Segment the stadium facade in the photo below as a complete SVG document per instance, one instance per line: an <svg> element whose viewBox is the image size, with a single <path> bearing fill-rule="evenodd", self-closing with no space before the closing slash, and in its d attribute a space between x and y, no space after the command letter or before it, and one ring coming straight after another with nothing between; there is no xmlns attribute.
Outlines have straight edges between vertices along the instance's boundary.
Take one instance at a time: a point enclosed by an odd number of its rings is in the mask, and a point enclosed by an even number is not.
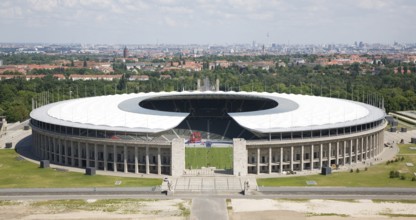
<svg viewBox="0 0 416 220"><path fill-rule="evenodd" d="M358 102L333 98L288 94L247 92L197 91L185 92L167 92L114 95L75 99L53 103L35 109L30 113L33 133L33 143L35 155L40 159L56 164L81 168L94 167L98 170L142 174L152 174L182 176L185 170L185 148L191 136L198 132L203 142L225 142L233 145L233 174L239 176L251 174L271 174L289 171L298 171L320 169L327 166L340 166L356 163L361 163L378 155L382 152L384 145L385 112L378 107Z"/></svg>

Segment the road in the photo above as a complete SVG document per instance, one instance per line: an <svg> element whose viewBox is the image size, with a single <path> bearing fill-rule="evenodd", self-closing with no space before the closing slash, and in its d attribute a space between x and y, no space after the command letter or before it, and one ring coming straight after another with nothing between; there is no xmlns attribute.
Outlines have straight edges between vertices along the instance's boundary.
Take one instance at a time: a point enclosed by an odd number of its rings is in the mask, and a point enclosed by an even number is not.
<svg viewBox="0 0 416 220"><path fill-rule="evenodd" d="M193 193L189 192L177 192L167 196L157 188L149 187L138 187L112 188L36 188L14 189L0 189L0 199L4 200L30 198L31 199L48 199L87 198L164 198L162 199L177 198L191 199L198 198L259 198L298 198L313 199L318 198L323 199L327 198L332 199L342 199L346 198L351 199L416 199L416 188L387 188L353 187L259 187L259 191L255 191L250 195L244 196L240 193L234 192L204 192L206 193L197 192Z"/></svg>

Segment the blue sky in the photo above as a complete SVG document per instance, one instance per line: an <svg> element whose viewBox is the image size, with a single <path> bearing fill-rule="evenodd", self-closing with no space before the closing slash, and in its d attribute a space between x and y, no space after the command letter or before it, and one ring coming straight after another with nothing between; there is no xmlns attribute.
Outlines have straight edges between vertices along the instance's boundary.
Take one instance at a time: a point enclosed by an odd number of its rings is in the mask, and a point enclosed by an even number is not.
<svg viewBox="0 0 416 220"><path fill-rule="evenodd" d="M173 43L178 44L220 44L251 43L253 40L260 43L320 44L327 43L351 43L361 41L373 43L416 42L416 0L410 0L150 0L13 0L0 0L0 23L1 27L0 42L82 43L137 44Z"/></svg>

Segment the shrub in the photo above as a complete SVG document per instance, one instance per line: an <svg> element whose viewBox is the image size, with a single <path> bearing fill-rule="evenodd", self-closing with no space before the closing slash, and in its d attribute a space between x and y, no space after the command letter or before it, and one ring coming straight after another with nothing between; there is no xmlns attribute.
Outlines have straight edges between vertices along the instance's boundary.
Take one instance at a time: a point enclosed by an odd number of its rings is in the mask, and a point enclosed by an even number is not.
<svg viewBox="0 0 416 220"><path fill-rule="evenodd" d="M400 177L400 172L399 171L395 171L395 177L398 178Z"/></svg>
<svg viewBox="0 0 416 220"><path fill-rule="evenodd" d="M407 178L403 175L401 175L400 178L401 180L405 180Z"/></svg>
<svg viewBox="0 0 416 220"><path fill-rule="evenodd" d="M395 178L395 171L390 171L389 176L391 178Z"/></svg>
<svg viewBox="0 0 416 220"><path fill-rule="evenodd" d="M412 177L411 181L416 181L416 177Z"/></svg>
<svg viewBox="0 0 416 220"><path fill-rule="evenodd" d="M402 161L404 161L404 157L402 155L401 160Z"/></svg>
<svg viewBox="0 0 416 220"><path fill-rule="evenodd" d="M361 172L360 171L357 167L356 172L357 173Z"/></svg>
<svg viewBox="0 0 416 220"><path fill-rule="evenodd" d="M390 163L389 159L386 163L386 165L389 165Z"/></svg>
<svg viewBox="0 0 416 220"><path fill-rule="evenodd" d="M351 168L350 173L353 173L353 169L352 170Z"/></svg>
<svg viewBox="0 0 416 220"><path fill-rule="evenodd" d="M365 167L365 171L368 171L368 167Z"/></svg>
<svg viewBox="0 0 416 220"><path fill-rule="evenodd" d="M394 162L398 162L399 160L397 157Z"/></svg>

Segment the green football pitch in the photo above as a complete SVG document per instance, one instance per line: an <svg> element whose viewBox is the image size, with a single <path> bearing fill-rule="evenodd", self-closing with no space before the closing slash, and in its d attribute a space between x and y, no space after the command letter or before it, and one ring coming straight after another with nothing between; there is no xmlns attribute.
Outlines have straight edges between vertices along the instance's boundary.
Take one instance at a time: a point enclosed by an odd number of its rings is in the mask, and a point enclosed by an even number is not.
<svg viewBox="0 0 416 220"><path fill-rule="evenodd" d="M185 161L187 169L198 169L202 167L215 167L218 169L232 169L232 157L233 151L232 147L220 147L202 148L198 148L186 147L185 150L186 155Z"/></svg>

